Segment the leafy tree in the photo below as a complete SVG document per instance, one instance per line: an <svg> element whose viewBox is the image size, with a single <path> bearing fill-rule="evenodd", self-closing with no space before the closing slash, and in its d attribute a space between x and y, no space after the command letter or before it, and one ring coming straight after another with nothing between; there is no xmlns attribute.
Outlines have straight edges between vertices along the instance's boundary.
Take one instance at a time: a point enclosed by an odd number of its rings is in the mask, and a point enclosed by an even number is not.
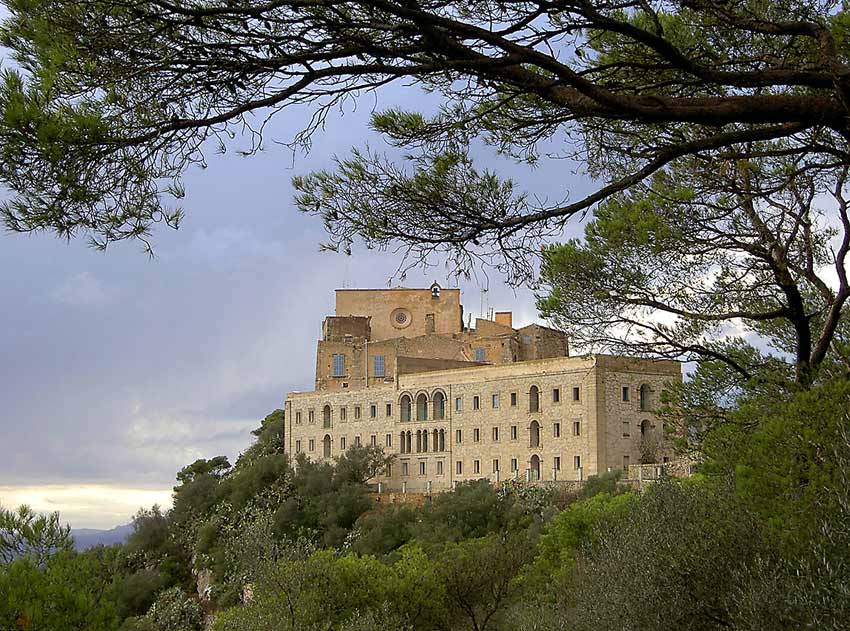
<svg viewBox="0 0 850 631"><path fill-rule="evenodd" d="M22 505L15 511L0 508L0 560L7 563L17 558L26 557L32 559L36 566L41 566L51 554L73 549L73 540L70 534L70 527L61 525L59 519L59 514L55 512L47 515L38 514L26 505Z"/></svg>
<svg viewBox="0 0 850 631"><path fill-rule="evenodd" d="M340 163L338 171L297 179L300 207L325 219L333 247L347 248L358 235L377 248L399 239L421 255L444 248L460 262L500 253L509 264L519 263L538 240L560 230L568 218L689 156L746 157L749 143L789 138L789 155L842 168L848 164L848 10L844 4L806 0L648 3L640 1L532 2L360 0L356 2L148 1L100 0L93 2L10 0L1 38L18 66L3 73L0 178L15 195L3 206L7 226L15 231L52 230L66 237L86 230L100 246L121 238L146 238L152 222L179 223L180 214L171 201L184 195L180 178L190 165L202 165L208 144L227 149L237 131L249 137L238 149L248 154L262 149L262 122L293 106L311 106L307 127L294 141L306 143L334 106L393 82L412 82L442 95L443 107L433 119L414 112L379 112L372 124L412 155L412 172L366 151ZM532 164L544 153L580 158L605 183L584 199L549 203L516 191L514 185L473 166L466 146L478 138L500 151Z"/></svg>
<svg viewBox="0 0 850 631"><path fill-rule="evenodd" d="M354 525L350 547L353 552L360 554L368 554L378 556L386 555L398 549L412 538L412 530L418 514L411 508L405 505L388 507L365 513L358 518Z"/></svg>

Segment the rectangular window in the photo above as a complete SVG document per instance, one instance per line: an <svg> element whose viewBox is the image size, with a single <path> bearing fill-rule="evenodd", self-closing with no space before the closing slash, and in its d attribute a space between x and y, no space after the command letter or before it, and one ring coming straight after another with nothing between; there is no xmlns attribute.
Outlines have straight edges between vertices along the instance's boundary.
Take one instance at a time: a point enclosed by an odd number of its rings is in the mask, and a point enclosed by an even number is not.
<svg viewBox="0 0 850 631"><path fill-rule="evenodd" d="M377 445L377 436L376 434L372 434L370 438L370 444L372 447L376 447Z"/></svg>
<svg viewBox="0 0 850 631"><path fill-rule="evenodd" d="M624 455L623 458L623 469L627 472L628 472L630 464L630 456L628 455Z"/></svg>
<svg viewBox="0 0 850 631"><path fill-rule="evenodd" d="M623 386L622 389L622 401L627 403L630 399L630 390L628 386Z"/></svg>
<svg viewBox="0 0 850 631"><path fill-rule="evenodd" d="M625 421L622 424L622 436L625 437L630 437L630 426L629 422Z"/></svg>
<svg viewBox="0 0 850 631"><path fill-rule="evenodd" d="M386 463L386 469L385 477L390 478L392 477L392 463L388 463L387 465Z"/></svg>
<svg viewBox="0 0 850 631"><path fill-rule="evenodd" d="M511 458L511 472L514 472L518 471L518 459L516 458Z"/></svg>
<svg viewBox="0 0 850 631"><path fill-rule="evenodd" d="M555 388L554 390L553 388L553 402L556 403L560 402L560 390L559 388Z"/></svg>
<svg viewBox="0 0 850 631"><path fill-rule="evenodd" d="M299 411L297 411L296 414L296 424L301 424L302 420L302 413Z"/></svg>
<svg viewBox="0 0 850 631"><path fill-rule="evenodd" d="M518 432L518 430L517 425L512 425L510 429L510 436L511 440L517 440Z"/></svg>
<svg viewBox="0 0 850 631"><path fill-rule="evenodd" d="M493 442L498 442L499 440L499 427L493 427L492 430L492 438Z"/></svg>
<svg viewBox="0 0 850 631"><path fill-rule="evenodd" d="M343 453L346 449L346 436L345 438L344 436L340 438L340 448Z"/></svg>
<svg viewBox="0 0 850 631"><path fill-rule="evenodd" d="M500 469L499 468L499 460L497 459L493 459L492 464L492 473L498 473Z"/></svg>
<svg viewBox="0 0 850 631"><path fill-rule="evenodd" d="M311 453L312 452L315 450L315 440L313 439L309 439L308 444L308 449Z"/></svg>
<svg viewBox="0 0 850 631"><path fill-rule="evenodd" d="M459 412L462 411L462 397L456 397L455 400L455 410Z"/></svg>
<svg viewBox="0 0 850 631"><path fill-rule="evenodd" d="M476 348L475 351L475 361L478 362L485 362L486 356L485 349L483 348Z"/></svg>
<svg viewBox="0 0 850 631"><path fill-rule="evenodd" d="M516 407L517 405L517 394L516 392L512 392L511 394L510 392L510 403L511 407Z"/></svg>
<svg viewBox="0 0 850 631"><path fill-rule="evenodd" d="M345 377L345 354L333 354L333 368L332 377Z"/></svg>
<svg viewBox="0 0 850 631"><path fill-rule="evenodd" d="M480 441L480 432L479 428L475 428L473 431L473 442L475 442L476 443Z"/></svg>
<svg viewBox="0 0 850 631"><path fill-rule="evenodd" d="M388 447L392 447L392 434L388 432L385 436L385 446Z"/></svg>
<svg viewBox="0 0 850 631"><path fill-rule="evenodd" d="M343 406L340 410L340 420L344 422L347 418L347 408Z"/></svg>
<svg viewBox="0 0 850 631"><path fill-rule="evenodd" d="M402 462L402 476L405 477L409 475L409 463L407 462Z"/></svg>
<svg viewBox="0 0 850 631"><path fill-rule="evenodd" d="M308 413L308 423L313 423L315 420L315 414L313 410L309 410Z"/></svg>
<svg viewBox="0 0 850 631"><path fill-rule="evenodd" d="M424 461L420 461L419 464L419 475L425 475L426 473L426 462Z"/></svg>
<svg viewBox="0 0 850 631"><path fill-rule="evenodd" d="M359 406L355 406L354 409L354 419L358 421L361 417L361 407Z"/></svg>
<svg viewBox="0 0 850 631"><path fill-rule="evenodd" d="M355 437L354 444L355 447L359 448L363 445L361 443L361 439L360 435L356 435Z"/></svg>
<svg viewBox="0 0 850 631"><path fill-rule="evenodd" d="M475 410L479 410L480 408L480 396L476 395L473 398L473 409Z"/></svg>
<svg viewBox="0 0 850 631"><path fill-rule="evenodd" d="M494 393L496 394L492 394L491 400L492 408L497 409L500 407L499 393Z"/></svg>
<svg viewBox="0 0 850 631"><path fill-rule="evenodd" d="M560 436L560 424L561 423L557 422L553 424L553 437L555 438L559 438Z"/></svg>
<svg viewBox="0 0 850 631"><path fill-rule="evenodd" d="M387 417L391 417L392 415L392 405L391 403L387 403L386 406L386 415Z"/></svg>
<svg viewBox="0 0 850 631"><path fill-rule="evenodd" d="M456 431L456 435L455 442L459 444L460 443L462 442L462 430L458 429Z"/></svg>
<svg viewBox="0 0 850 631"><path fill-rule="evenodd" d="M559 456L555 457L554 458L554 469L559 471L561 468L561 459Z"/></svg>
<svg viewBox="0 0 850 631"><path fill-rule="evenodd" d="M473 463L473 473L478 474L480 474L480 460L474 460Z"/></svg>
<svg viewBox="0 0 850 631"><path fill-rule="evenodd" d="M462 461L456 461L456 474L458 475L462 475L463 466L462 465Z"/></svg>
<svg viewBox="0 0 850 631"><path fill-rule="evenodd" d="M295 449L296 453L300 453L301 451L301 440L296 440L295 443L296 441Z"/></svg>
<svg viewBox="0 0 850 631"><path fill-rule="evenodd" d="M580 401L580 388L578 387L573 387L573 401Z"/></svg>
<svg viewBox="0 0 850 631"><path fill-rule="evenodd" d="M574 421L573 424L573 436L580 436L581 434L581 422L579 421Z"/></svg>
<svg viewBox="0 0 850 631"><path fill-rule="evenodd" d="M575 455L574 458L574 469L577 470L581 468L581 459L580 455Z"/></svg>
<svg viewBox="0 0 850 631"><path fill-rule="evenodd" d="M437 461L436 464L436 474L439 476L443 475L443 461Z"/></svg>
<svg viewBox="0 0 850 631"><path fill-rule="evenodd" d="M376 418L377 416L377 405L375 404L371 404L370 407L370 417L372 418Z"/></svg>
<svg viewBox="0 0 850 631"><path fill-rule="evenodd" d="M385 356L381 355L377 355L373 357L373 377L385 377Z"/></svg>

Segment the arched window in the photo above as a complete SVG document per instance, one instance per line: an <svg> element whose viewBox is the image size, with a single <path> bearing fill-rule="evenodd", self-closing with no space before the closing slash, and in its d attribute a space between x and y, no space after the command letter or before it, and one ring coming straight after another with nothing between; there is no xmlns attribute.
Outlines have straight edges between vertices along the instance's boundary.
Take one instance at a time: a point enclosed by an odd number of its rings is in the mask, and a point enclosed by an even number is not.
<svg viewBox="0 0 850 631"><path fill-rule="evenodd" d="M531 481L540 481L540 458L536 454L531 457L530 462Z"/></svg>
<svg viewBox="0 0 850 631"><path fill-rule="evenodd" d="M539 424L536 420L531 422L530 429L530 447L535 448L540 446L540 428Z"/></svg>
<svg viewBox="0 0 850 631"><path fill-rule="evenodd" d="M406 434L406 453L412 453L412 434L409 430Z"/></svg>
<svg viewBox="0 0 850 631"><path fill-rule="evenodd" d="M323 428L332 428L332 410L330 405L325 405L323 409Z"/></svg>
<svg viewBox="0 0 850 631"><path fill-rule="evenodd" d="M441 429L439 433L439 451L445 451L445 430Z"/></svg>
<svg viewBox="0 0 850 631"><path fill-rule="evenodd" d="M331 444L332 440L330 435L326 434L323 439L323 458L331 458Z"/></svg>
<svg viewBox="0 0 850 631"><path fill-rule="evenodd" d="M400 435L400 453L404 454L405 452L406 454L406 439L405 432L401 432Z"/></svg>
<svg viewBox="0 0 850 631"><path fill-rule="evenodd" d="M651 429L651 425L649 420L643 420L640 425L640 431L642 436L644 436L648 435Z"/></svg>
<svg viewBox="0 0 850 631"><path fill-rule="evenodd" d="M437 429L434 429L432 433L432 450L435 451L439 451L439 433Z"/></svg>
<svg viewBox="0 0 850 631"><path fill-rule="evenodd" d="M422 433L422 452L428 452L429 442L429 434L428 430L424 430Z"/></svg>
<svg viewBox="0 0 850 631"><path fill-rule="evenodd" d="M529 392L529 412L540 412L539 394L539 390L537 386L532 386Z"/></svg>
<svg viewBox="0 0 850 631"><path fill-rule="evenodd" d="M416 435L416 452L419 453L422 451L422 434L421 430L417 430Z"/></svg>
<svg viewBox="0 0 850 631"><path fill-rule="evenodd" d="M417 421L423 421L427 420L427 409L428 405L427 400L427 396L423 393L417 397L416 401Z"/></svg>
<svg viewBox="0 0 850 631"><path fill-rule="evenodd" d="M412 404L410 396L406 395L402 396L400 403L401 417L401 422L407 422L411 421L411 412Z"/></svg>
<svg viewBox="0 0 850 631"><path fill-rule="evenodd" d="M640 385L639 394L640 410L649 410L650 387L646 384Z"/></svg>
<svg viewBox="0 0 850 631"><path fill-rule="evenodd" d="M442 392L438 391L433 394L434 416L434 420L443 420L445 417L445 396Z"/></svg>

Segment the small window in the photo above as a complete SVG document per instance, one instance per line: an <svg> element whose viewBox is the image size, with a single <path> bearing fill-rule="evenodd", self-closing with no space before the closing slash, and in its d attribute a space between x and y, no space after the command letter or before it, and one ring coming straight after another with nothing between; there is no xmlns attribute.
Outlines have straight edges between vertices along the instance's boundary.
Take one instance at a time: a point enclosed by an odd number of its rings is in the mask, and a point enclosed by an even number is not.
<svg viewBox="0 0 850 631"><path fill-rule="evenodd" d="M392 447L392 434L388 432L385 436L385 446L389 448L390 447Z"/></svg>
<svg viewBox="0 0 850 631"><path fill-rule="evenodd" d="M456 397L455 400L455 410L459 412L462 411L462 397Z"/></svg>
<svg viewBox="0 0 850 631"><path fill-rule="evenodd" d="M371 404L370 407L370 417L372 418L376 418L377 416L377 405L375 404Z"/></svg>
<svg viewBox="0 0 850 631"><path fill-rule="evenodd" d="M437 461L436 464L436 474L439 476L443 475L443 461Z"/></svg>
<svg viewBox="0 0 850 631"><path fill-rule="evenodd" d="M358 421L361 417L361 407L359 406L355 406L354 409L354 419Z"/></svg>
<svg viewBox="0 0 850 631"><path fill-rule="evenodd" d="M333 354L333 368L332 377L345 377L345 354Z"/></svg>
<svg viewBox="0 0 850 631"><path fill-rule="evenodd" d="M486 358L485 348L476 348L475 351L475 361L478 362L485 362Z"/></svg>
<svg viewBox="0 0 850 631"><path fill-rule="evenodd" d="M578 471L581 467L581 456L579 455L575 455L574 458L574 469Z"/></svg>
<svg viewBox="0 0 850 631"><path fill-rule="evenodd" d="M665 456L663 456L662 460L662 464L663 462L665 464L669 462L669 457Z"/></svg>
<svg viewBox="0 0 850 631"><path fill-rule="evenodd" d="M409 476L409 463L407 462L402 462L402 476L407 477L405 476Z"/></svg>
<svg viewBox="0 0 850 631"><path fill-rule="evenodd" d="M622 402L626 402L630 401L630 390L628 386L623 386L622 389Z"/></svg>
<svg viewBox="0 0 850 631"><path fill-rule="evenodd" d="M301 424L302 420L302 413L299 411L297 411L296 414L296 424Z"/></svg>
<svg viewBox="0 0 850 631"><path fill-rule="evenodd" d="M315 414L313 410L309 410L308 413L308 423L314 423L315 419Z"/></svg>
<svg viewBox="0 0 850 631"><path fill-rule="evenodd" d="M512 392L511 394L510 392L510 403L511 407L516 407L517 405L517 394L516 392Z"/></svg>
<svg viewBox="0 0 850 631"><path fill-rule="evenodd" d="M420 461L419 464L419 475L426 475L426 462L424 461Z"/></svg>
<svg viewBox="0 0 850 631"><path fill-rule="evenodd" d="M630 437L630 425L628 421L624 421L622 424L622 436L625 437Z"/></svg>
<svg viewBox="0 0 850 631"><path fill-rule="evenodd" d="M553 437L555 438L559 438L560 436L560 424L561 423L557 422L553 424Z"/></svg>
<svg viewBox="0 0 850 631"><path fill-rule="evenodd" d="M462 442L462 430L458 429L456 431L456 435L455 442L459 444L460 443Z"/></svg>
<svg viewBox="0 0 850 631"><path fill-rule="evenodd" d="M532 336L528 335L523 335L522 338L522 343L525 345L531 345L533 340L532 341Z"/></svg>
<svg viewBox="0 0 850 631"><path fill-rule="evenodd" d="M492 473L497 473L500 471L499 464L499 459L493 459L492 464Z"/></svg>
<svg viewBox="0 0 850 631"><path fill-rule="evenodd" d="M301 440L296 440L295 443L295 449L296 453L300 453L302 449L301 444Z"/></svg>
<svg viewBox="0 0 850 631"><path fill-rule="evenodd" d="M577 401L576 402L580 401L580 387L576 386L577 387L573 387L573 401Z"/></svg>
<svg viewBox="0 0 850 631"><path fill-rule="evenodd" d="M360 448L362 446L360 434L355 436L354 444L356 448Z"/></svg>
<svg viewBox="0 0 850 631"><path fill-rule="evenodd" d="M478 474L480 474L480 460L474 460L473 463L473 473Z"/></svg>
<svg viewBox="0 0 850 631"><path fill-rule="evenodd" d="M463 468L462 463L462 461L456 461L456 474L458 475L462 475Z"/></svg>
<svg viewBox="0 0 850 631"><path fill-rule="evenodd" d="M628 455L624 455L623 458L623 469L627 472L628 472L630 464L630 456Z"/></svg>
<svg viewBox="0 0 850 631"><path fill-rule="evenodd" d="M314 439L310 439L308 443L308 449L311 453L312 452L315 450L315 441Z"/></svg>
<svg viewBox="0 0 850 631"><path fill-rule="evenodd" d="M386 403L386 415L387 417L391 417L392 415L392 404L390 403Z"/></svg>
<svg viewBox="0 0 850 631"><path fill-rule="evenodd" d="M573 436L580 436L581 434L581 422L579 421L574 421L573 424Z"/></svg>
<svg viewBox="0 0 850 631"><path fill-rule="evenodd" d="M553 402L556 403L560 402L560 389L558 388L554 388L553 391Z"/></svg>
<svg viewBox="0 0 850 631"><path fill-rule="evenodd" d="M514 472L518 471L518 459L516 458L511 458L511 472Z"/></svg>
<svg viewBox="0 0 850 631"><path fill-rule="evenodd" d="M373 447L377 447L377 435L373 434L372 434L370 438L370 445Z"/></svg>
<svg viewBox="0 0 850 631"><path fill-rule="evenodd" d="M498 442L499 440L499 427L493 427L492 430L492 438L493 442Z"/></svg>
<svg viewBox="0 0 850 631"><path fill-rule="evenodd" d="M499 395L498 393L494 393L491 397L492 408L497 409L500 407Z"/></svg>
<svg viewBox="0 0 850 631"><path fill-rule="evenodd" d="M511 425L510 432L510 439L513 440L517 440L518 436L518 430L517 425Z"/></svg>
<svg viewBox="0 0 850 631"><path fill-rule="evenodd" d="M477 443L478 442L480 441L480 429L476 427L473 431L473 442Z"/></svg>
<svg viewBox="0 0 850 631"><path fill-rule="evenodd" d="M340 420L344 422L347 418L347 408L343 406L340 410Z"/></svg>
<svg viewBox="0 0 850 631"><path fill-rule="evenodd" d="M473 409L475 410L479 410L480 408L480 396L476 395L473 398Z"/></svg>
<svg viewBox="0 0 850 631"><path fill-rule="evenodd" d="M373 359L373 375L376 377L385 377L385 356L381 355L376 355Z"/></svg>
<svg viewBox="0 0 850 631"><path fill-rule="evenodd" d="M340 448L343 453L346 449L346 436L345 438L344 436L340 438Z"/></svg>
<svg viewBox="0 0 850 631"><path fill-rule="evenodd" d="M561 459L559 456L555 456L557 457L554 457L554 469L560 471L561 467Z"/></svg>
<svg viewBox="0 0 850 631"><path fill-rule="evenodd" d="M390 478L392 477L392 463L387 463L385 468L386 474L385 472L385 477Z"/></svg>

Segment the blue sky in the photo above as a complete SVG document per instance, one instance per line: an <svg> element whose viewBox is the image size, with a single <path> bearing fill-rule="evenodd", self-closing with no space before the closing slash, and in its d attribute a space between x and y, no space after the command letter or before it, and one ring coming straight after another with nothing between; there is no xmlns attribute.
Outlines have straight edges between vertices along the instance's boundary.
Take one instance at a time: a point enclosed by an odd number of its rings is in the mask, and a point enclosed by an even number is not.
<svg viewBox="0 0 850 631"><path fill-rule="evenodd" d="M197 458L236 454L250 443L250 433L264 415L282 405L287 390L312 388L315 345L323 316L332 311L334 287L385 287L398 265L397 256L358 249L349 257L317 251L324 237L320 223L293 210L291 176L331 166L331 158L365 142L380 150L382 141L369 132L366 121L376 102L370 95L342 115L336 114L316 136L310 154L293 155L273 142L265 152L249 158L210 155L210 168L187 173L186 219L179 231L157 230L154 236L155 259L149 259L137 243L119 243L102 253L89 249L83 239L68 243L47 235L0 234L0 402L0 503L8 507L25 500L40 510L58 510L74 527L106 527L127 521L138 506L168 501L176 470ZM536 194L560 198L569 189L573 198L588 190L588 182L566 161L547 162L534 170L494 158L482 150L479 164L499 170ZM512 309L521 324L535 320L533 297L528 290L513 291L491 270L486 302L498 309ZM376 106L420 108L430 100L416 89L399 85L383 90ZM287 139L306 123L306 110L281 113L268 130L267 138ZM448 284L446 270L438 267L408 275L404 285ZM482 281L460 284L467 312L479 312ZM564 237L578 233L582 225L576 220Z"/></svg>

